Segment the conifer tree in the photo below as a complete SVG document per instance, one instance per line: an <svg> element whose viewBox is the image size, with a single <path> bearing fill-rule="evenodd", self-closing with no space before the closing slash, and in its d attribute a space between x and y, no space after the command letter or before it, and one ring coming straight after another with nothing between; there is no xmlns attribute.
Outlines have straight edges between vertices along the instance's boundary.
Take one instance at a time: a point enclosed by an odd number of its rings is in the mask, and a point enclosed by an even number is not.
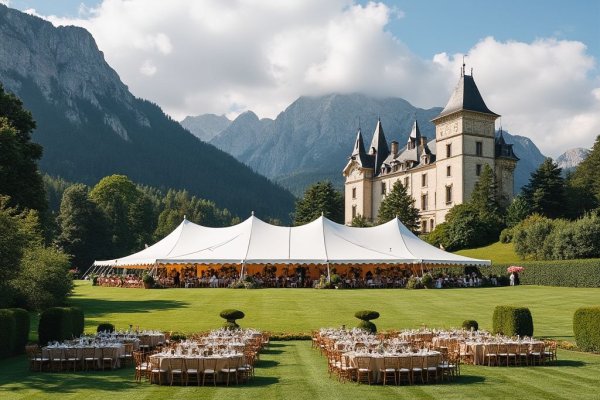
<svg viewBox="0 0 600 400"><path fill-rule="evenodd" d="M335 222L343 223L344 215L344 200L342 194L335 189L330 181L322 181L310 186L305 192L304 196L296 202L296 208L294 218L294 225L300 225L308 223L316 219L322 215L330 219Z"/></svg>
<svg viewBox="0 0 600 400"><path fill-rule="evenodd" d="M407 191L403 184L399 180L394 183L391 191L386 196L380 205L377 224L382 224L396 217L409 229L414 232L419 231L419 219L420 221L419 211L414 205L415 201Z"/></svg>
<svg viewBox="0 0 600 400"><path fill-rule="evenodd" d="M565 181L561 174L562 170L558 166L551 158L547 158L532 174L529 182L523 189L523 196L526 201L531 207L531 211L550 218L558 218L564 216L566 211L566 200Z"/></svg>

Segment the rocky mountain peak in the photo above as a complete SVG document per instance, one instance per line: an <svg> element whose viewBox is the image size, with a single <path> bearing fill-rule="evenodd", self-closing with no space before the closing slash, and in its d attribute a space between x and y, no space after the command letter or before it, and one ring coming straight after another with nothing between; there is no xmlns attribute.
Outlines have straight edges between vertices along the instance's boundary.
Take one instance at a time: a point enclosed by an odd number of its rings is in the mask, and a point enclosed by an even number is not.
<svg viewBox="0 0 600 400"><path fill-rule="evenodd" d="M557 156L556 162L561 169L566 170L570 170L575 168L583 161L589 156L590 150L583 148L574 148L566 151L558 157Z"/></svg>
<svg viewBox="0 0 600 400"><path fill-rule="evenodd" d="M78 104L79 99L103 112L105 124L124 140L129 141L129 135L120 118L102 105L108 97L122 103L134 114L140 125L147 126L149 122L145 116L136 112L132 105L134 98L120 79L116 72L107 64L92 35L85 29L73 26L55 27L49 22L37 17L0 5L0 80L8 90L20 96L27 88L23 86L23 80L30 82L42 93L46 100L64 108L66 118L74 123L81 124L85 118L85 111L81 110L82 104Z"/></svg>

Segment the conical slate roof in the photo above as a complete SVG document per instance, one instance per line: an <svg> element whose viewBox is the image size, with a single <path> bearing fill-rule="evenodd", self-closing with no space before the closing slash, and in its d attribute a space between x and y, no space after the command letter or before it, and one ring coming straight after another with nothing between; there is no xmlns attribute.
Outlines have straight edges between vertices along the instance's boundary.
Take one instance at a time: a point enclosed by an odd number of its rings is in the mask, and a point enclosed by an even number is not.
<svg viewBox="0 0 600 400"><path fill-rule="evenodd" d="M491 111L486 105L478 89L472 76L468 75L462 74L458 83L446 106L438 116L434 120L447 115L463 110L471 111L498 116L499 115Z"/></svg>
<svg viewBox="0 0 600 400"><path fill-rule="evenodd" d="M390 152L383 130L382 125L379 118L374 132L372 141L369 150L369 154L374 156L374 161L375 175L379 174L381 166L388 156L389 156Z"/></svg>
<svg viewBox="0 0 600 400"><path fill-rule="evenodd" d="M357 161L362 167L367 168L373 168L373 158L367 155L365 150L364 143L360 127L357 132L357 136L356 138L354 147L350 158Z"/></svg>

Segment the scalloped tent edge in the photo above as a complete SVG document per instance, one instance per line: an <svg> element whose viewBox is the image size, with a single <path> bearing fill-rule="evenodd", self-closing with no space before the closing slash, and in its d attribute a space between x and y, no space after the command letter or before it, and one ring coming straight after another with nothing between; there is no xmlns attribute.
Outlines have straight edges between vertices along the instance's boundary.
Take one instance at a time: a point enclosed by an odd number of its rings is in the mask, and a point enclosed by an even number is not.
<svg viewBox="0 0 600 400"><path fill-rule="evenodd" d="M452 266L490 266L492 261L472 258L450 253L433 246L417 237L396 218L382 225L364 228L350 227L336 223L322 216L308 224L292 227L284 227L268 224L253 215L235 226L216 228L201 226L184 219L181 224L163 239L139 252L121 258L95 261L92 267L143 268L164 264L306 264L334 265L339 264L400 264Z"/></svg>

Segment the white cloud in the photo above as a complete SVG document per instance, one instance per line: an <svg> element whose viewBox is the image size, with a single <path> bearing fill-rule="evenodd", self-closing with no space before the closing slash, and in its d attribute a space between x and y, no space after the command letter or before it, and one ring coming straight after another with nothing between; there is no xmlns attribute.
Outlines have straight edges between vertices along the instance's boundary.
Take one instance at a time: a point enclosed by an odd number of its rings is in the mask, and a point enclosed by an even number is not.
<svg viewBox="0 0 600 400"><path fill-rule="evenodd" d="M316 95L331 92L362 92L374 95L403 97L419 107L443 106L457 80L463 55L438 54L430 60L420 58L386 28L392 19L410 18L402 10L373 2L358 6L351 0L239 0L235 2L216 0L193 1L183 0L105 0L96 8L82 9L77 20L46 17L56 24L72 24L82 26L91 31L108 61L136 95L156 102L175 118L209 112L233 115L250 108L260 116L274 117L300 95ZM591 146L596 135L600 134L600 82L594 59L588 55L583 43L543 38L532 43L502 42L486 37L468 51L467 64L475 68L475 78L489 107L503 116L502 123L509 131L532 137L544 152L554 156L570 146Z"/></svg>
<svg viewBox="0 0 600 400"><path fill-rule="evenodd" d="M0 0L0 4L2 4L8 7L10 7L10 0Z"/></svg>

